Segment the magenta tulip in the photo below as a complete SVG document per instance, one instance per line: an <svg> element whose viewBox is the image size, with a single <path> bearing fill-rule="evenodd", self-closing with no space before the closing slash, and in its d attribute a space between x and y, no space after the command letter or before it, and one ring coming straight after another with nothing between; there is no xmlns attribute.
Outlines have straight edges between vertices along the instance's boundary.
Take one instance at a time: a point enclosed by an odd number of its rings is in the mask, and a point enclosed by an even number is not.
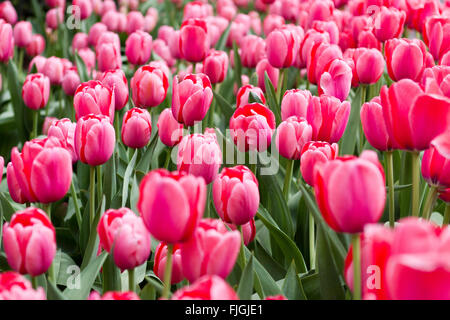
<svg viewBox="0 0 450 320"><path fill-rule="evenodd" d="M155 251L154 267L153 268L155 274L162 280L164 280L164 276L167 260L167 252L168 254L167 244L161 241L156 248ZM178 244L173 245L172 263L171 284L176 284L182 281L184 278L181 260L181 246Z"/></svg>
<svg viewBox="0 0 450 320"><path fill-rule="evenodd" d="M169 85L167 77L161 69L148 66L143 66L138 69L131 80L131 86L133 102L138 107L146 108L159 106L163 102L166 96Z"/></svg>
<svg viewBox="0 0 450 320"><path fill-rule="evenodd" d="M138 108L133 108L126 112L123 118L122 128L121 135L123 143L128 147L137 149L142 148L146 146L150 140L152 127L150 114L147 110Z"/></svg>
<svg viewBox="0 0 450 320"><path fill-rule="evenodd" d="M82 117L89 114L102 115L109 117L110 122L113 124L115 107L115 97L113 92L99 81L92 80L85 83L82 83L75 92L74 101L74 106L76 114L76 119L78 120Z"/></svg>
<svg viewBox="0 0 450 320"><path fill-rule="evenodd" d="M297 116L291 116L285 120L279 125L277 129L276 140L276 144L278 151L280 155L287 159L296 160L300 160L301 153L303 148L305 144L311 141L312 135L312 127L308 123L305 118Z"/></svg>
<svg viewBox="0 0 450 320"><path fill-rule="evenodd" d="M228 56L225 52L216 50L211 50L208 54L203 62L203 73L208 76L212 84L220 83L224 81L228 71Z"/></svg>
<svg viewBox="0 0 450 320"><path fill-rule="evenodd" d="M165 108L159 116L157 124L159 137L162 143L169 147L173 147L179 143L183 137L183 124L178 123L178 122L173 116L171 109Z"/></svg>
<svg viewBox="0 0 450 320"><path fill-rule="evenodd" d="M31 282L24 277L17 273L12 271L7 271L0 274L0 300L46 300L46 296L44 288L40 287L36 289L33 289Z"/></svg>
<svg viewBox="0 0 450 320"><path fill-rule="evenodd" d="M236 293L227 282L218 276L212 275L206 275L190 285L179 290L174 293L170 299L175 300L238 300L238 297Z"/></svg>
<svg viewBox="0 0 450 320"><path fill-rule="evenodd" d="M327 162L336 159L338 155L338 144L334 143L330 145L328 142L312 141L304 145L303 149L301 153L300 164L300 171L303 178L308 185L314 186L314 173L317 168Z"/></svg>
<svg viewBox="0 0 450 320"><path fill-rule="evenodd" d="M125 47L125 53L129 62L134 65L143 65L151 58L152 39L151 35L143 31L139 30L130 35L127 39Z"/></svg>
<svg viewBox="0 0 450 320"><path fill-rule="evenodd" d="M44 75L40 73L35 74L30 74L27 76L22 89L22 97L25 104L28 108L35 110L41 109L45 107L48 101L50 93L50 82L49 78Z"/></svg>
<svg viewBox="0 0 450 320"><path fill-rule="evenodd" d="M101 83L107 87L113 92L115 100L115 110L120 110L124 108L127 104L129 99L129 95L128 82L124 72L119 69L115 70L110 70L104 73L100 78Z"/></svg>
<svg viewBox="0 0 450 320"><path fill-rule="evenodd" d="M198 62L203 61L207 54L210 46L209 38L207 33L207 29L206 22L201 19L186 19L182 24L180 30L180 38L179 45L181 54L184 59L190 62Z"/></svg>
<svg viewBox="0 0 450 320"><path fill-rule="evenodd" d="M249 101L252 97L250 96L251 92L254 96L258 97L261 103L263 104L267 103L262 90L261 89L261 88L253 86L254 85L246 84L248 85L244 85L240 88L239 89L237 93L237 97L236 108L239 108L246 105L250 103ZM259 101L255 101L253 102L257 102Z"/></svg>

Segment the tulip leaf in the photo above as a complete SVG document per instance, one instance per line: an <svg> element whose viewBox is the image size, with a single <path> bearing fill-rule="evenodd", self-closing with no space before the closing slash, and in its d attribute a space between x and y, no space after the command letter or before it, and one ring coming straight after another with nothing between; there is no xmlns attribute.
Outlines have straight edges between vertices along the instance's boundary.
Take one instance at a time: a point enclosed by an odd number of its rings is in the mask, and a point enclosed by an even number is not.
<svg viewBox="0 0 450 320"><path fill-rule="evenodd" d="M114 151L111 157L108 162L104 165L104 193L106 197L106 207L109 208L111 207L111 203L113 198L117 191L116 176L116 154Z"/></svg>
<svg viewBox="0 0 450 320"><path fill-rule="evenodd" d="M317 231L317 238L316 259L320 282L321 299L338 299L343 300L345 297L345 293L343 285L341 283L341 277L334 260L329 241L322 227L319 227Z"/></svg>
<svg viewBox="0 0 450 320"><path fill-rule="evenodd" d="M230 22L224 32L223 32L215 46L216 50L224 51L226 46L226 45L229 35L231 28L232 23Z"/></svg>
<svg viewBox="0 0 450 320"><path fill-rule="evenodd" d="M150 284L155 288L156 292L160 293L161 294L163 292L164 286L159 280L156 276L152 275L153 276L146 276L145 279L146 280L148 284Z"/></svg>
<svg viewBox="0 0 450 320"><path fill-rule="evenodd" d="M159 135L156 129L156 133L153 137L144 154L141 159L137 165L136 170L137 171L145 175L149 170L150 169L150 165L152 160L154 151L159 140Z"/></svg>
<svg viewBox="0 0 450 320"><path fill-rule="evenodd" d="M271 234L283 252L286 258L290 260L292 259L295 261L296 269L298 273L306 273L307 271L305 262L301 253L296 245L288 235L279 228L270 216L270 215L264 207L260 206L258 210L257 216L264 224L269 230Z"/></svg>
<svg viewBox="0 0 450 320"><path fill-rule="evenodd" d="M232 116L234 112L234 109L230 103L221 95L217 92L213 91L214 97L216 99L216 103L221 107L221 110L226 119L230 119Z"/></svg>
<svg viewBox="0 0 450 320"><path fill-rule="evenodd" d="M104 291L120 291L122 290L121 283L121 274L119 268L115 265L113 255L111 250L111 253L107 255L107 257L103 265L103 269L102 273L103 277L103 285Z"/></svg>
<svg viewBox="0 0 450 320"><path fill-rule="evenodd" d="M235 41L233 41L234 64L234 68L233 68L235 79L235 83L237 84L238 88L241 88L242 86L242 65L238 49L238 47Z"/></svg>
<svg viewBox="0 0 450 320"><path fill-rule="evenodd" d="M257 95L252 91L250 91L248 101L250 103L262 103L262 102L258 95Z"/></svg>
<svg viewBox="0 0 450 320"><path fill-rule="evenodd" d="M35 0L32 0L31 2L34 14L36 18L36 23L33 24L33 28L35 32L40 34L45 37L45 31L43 26L45 25L45 17L44 12L42 9L42 5L37 2L39 1Z"/></svg>
<svg viewBox="0 0 450 320"><path fill-rule="evenodd" d="M351 102L351 110L348 122L344 133L342 138L340 142L340 153L344 155L353 155L355 151L361 120L360 122L361 96L361 86L357 89L356 93Z"/></svg>
<svg viewBox="0 0 450 320"><path fill-rule="evenodd" d="M287 272L282 288L283 292L285 296L288 300L308 300L302 286L302 284L298 275L296 272L295 263L293 260Z"/></svg>
<svg viewBox="0 0 450 320"><path fill-rule="evenodd" d="M253 292L254 280L253 259L253 255L251 255L249 260L246 265L242 273L237 292L238 295L241 300L250 300Z"/></svg>
<svg viewBox="0 0 450 320"><path fill-rule="evenodd" d="M83 59L79 56L78 52L75 52L75 61L78 73L80 77L80 81L83 82L81 83L89 81L90 78L87 71L87 68Z"/></svg>
<svg viewBox="0 0 450 320"><path fill-rule="evenodd" d="M133 172L134 166L135 168L136 158L137 160L138 149L136 149L125 171L123 184L122 195L122 207L125 207L128 201L129 184L130 178Z"/></svg>
<svg viewBox="0 0 450 320"><path fill-rule="evenodd" d="M25 120L28 118L28 113L32 112L24 105L22 97L22 86L20 82L17 67L13 60L11 58L7 65L7 74L8 88L10 92L13 109L16 122L16 126L19 135L20 141L24 142L28 139L29 135L29 131L27 129Z"/></svg>
<svg viewBox="0 0 450 320"><path fill-rule="evenodd" d="M2 210L3 216L6 221L9 221L14 213L20 210L24 208L20 207L14 203L6 197L5 193L1 192L0 193L0 199Z"/></svg>
<svg viewBox="0 0 450 320"><path fill-rule="evenodd" d="M76 268L76 264L74 261L69 255L65 253L60 250L58 250L59 259L59 267L54 269L56 273L57 271L57 279L56 284L61 285L67 286L67 282L70 277L73 276L74 268L75 266Z"/></svg>
<svg viewBox="0 0 450 320"><path fill-rule="evenodd" d="M79 288L66 288L63 293L68 299L73 300L83 300L87 299L96 278L107 257L108 253L104 252L90 262L81 272L79 276L80 284Z"/></svg>
<svg viewBox="0 0 450 320"><path fill-rule="evenodd" d="M274 87L269 77L268 76L267 72L265 72L264 77L265 87L266 89L267 103L269 107L275 115L276 121L277 124L281 123L281 110L279 105L278 104L276 95Z"/></svg>
<svg viewBox="0 0 450 320"><path fill-rule="evenodd" d="M141 300L156 300L156 291L154 287L151 283L147 283L141 291L140 296Z"/></svg>
<svg viewBox="0 0 450 320"><path fill-rule="evenodd" d="M0 206L0 251L2 247L2 243L3 233L2 235L3 227L3 208L4 207Z"/></svg>
<svg viewBox="0 0 450 320"><path fill-rule="evenodd" d="M303 288L308 300L318 300L321 298L320 291L320 281L318 273L312 273L314 274L310 274L303 276L300 278L302 285Z"/></svg>
<svg viewBox="0 0 450 320"><path fill-rule="evenodd" d="M67 300L65 296L63 294L57 287L56 285L51 282L47 282L47 299L50 300Z"/></svg>

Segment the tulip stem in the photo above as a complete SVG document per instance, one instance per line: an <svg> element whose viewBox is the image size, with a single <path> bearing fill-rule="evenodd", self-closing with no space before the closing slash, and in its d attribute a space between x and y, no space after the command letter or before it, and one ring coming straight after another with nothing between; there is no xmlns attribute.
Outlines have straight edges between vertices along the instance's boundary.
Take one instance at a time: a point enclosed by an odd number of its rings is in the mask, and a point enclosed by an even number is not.
<svg viewBox="0 0 450 320"><path fill-rule="evenodd" d="M164 168L168 170L168 168L170 164L171 155L172 151L172 147L170 147L167 149L167 153L165 161Z"/></svg>
<svg viewBox="0 0 450 320"><path fill-rule="evenodd" d="M37 289L38 287L38 278L36 276L32 276L31 278L32 284L33 289Z"/></svg>
<svg viewBox="0 0 450 320"><path fill-rule="evenodd" d="M129 287L129 291L134 292L135 292L135 270L133 267L132 269L128 269L128 273Z"/></svg>
<svg viewBox="0 0 450 320"><path fill-rule="evenodd" d="M450 221L450 204L446 204L446 207L444 215L443 224L444 225L448 225Z"/></svg>
<svg viewBox="0 0 450 320"><path fill-rule="evenodd" d="M283 96L285 77L286 68L281 68L280 71L279 75L278 88L277 86L278 94L278 104L281 105L282 98Z"/></svg>
<svg viewBox="0 0 450 320"><path fill-rule="evenodd" d="M352 234L352 238L353 258L353 267L354 279L353 284L354 288L353 293L353 299L356 300L361 300L361 263L360 238L359 234Z"/></svg>
<svg viewBox="0 0 450 320"><path fill-rule="evenodd" d="M72 199L74 204L76 217L79 230L81 230L82 222L82 218L79 205L78 203L78 199L74 185L73 181L72 179L70 188Z"/></svg>
<svg viewBox="0 0 450 320"><path fill-rule="evenodd" d="M168 299L169 297L171 285L172 262L173 246L173 244L167 244L167 253L165 269L164 276L164 283L163 296L162 294L163 299Z"/></svg>
<svg viewBox="0 0 450 320"><path fill-rule="evenodd" d="M39 114L39 110L34 110L33 115L33 129L31 135L31 139L33 139L37 137L37 131Z"/></svg>
<svg viewBox="0 0 450 320"><path fill-rule="evenodd" d="M419 215L420 187L420 154L417 152L413 152L412 155L412 216L416 217L420 216Z"/></svg>
<svg viewBox="0 0 450 320"><path fill-rule="evenodd" d="M386 153L388 182L389 202L389 224L392 229L395 225L395 195L394 184L393 163L393 152L391 151L386 152Z"/></svg>
<svg viewBox="0 0 450 320"><path fill-rule="evenodd" d="M310 264L310 270L314 269L315 267L315 222L312 214L310 212L309 217L309 244Z"/></svg>
<svg viewBox="0 0 450 320"><path fill-rule="evenodd" d="M241 242L241 246L238 257L239 261L239 263L241 266L242 270L244 270L246 264L245 249L245 245L243 235L242 227L240 224L238 227L238 231L240 232Z"/></svg>
<svg viewBox="0 0 450 320"><path fill-rule="evenodd" d="M359 143L360 149L359 147L359 152L360 154L363 150L364 146L364 133L362 125L362 123L360 120L359 127ZM360 110L362 106L366 101L366 95L367 87L363 84L361 84L361 93Z"/></svg>
<svg viewBox="0 0 450 320"><path fill-rule="evenodd" d="M117 144L118 143L120 142L120 125L119 120L120 122L120 116L119 111L116 111L115 114L114 121L114 125L116 137Z"/></svg>
<svg viewBox="0 0 450 320"><path fill-rule="evenodd" d="M423 219L429 220L436 201L438 196L438 188L435 186L431 186L430 185L429 190L423 210L422 215Z"/></svg>
<svg viewBox="0 0 450 320"><path fill-rule="evenodd" d="M291 183L293 171L294 164L294 160L289 159L287 160L286 169L285 179L284 181L283 194L287 202L289 199L289 194Z"/></svg>
<svg viewBox="0 0 450 320"><path fill-rule="evenodd" d="M91 166L90 169L90 221L91 229L94 228L93 223L94 223L95 215L95 167Z"/></svg>
<svg viewBox="0 0 450 320"><path fill-rule="evenodd" d="M103 195L102 175L102 166L100 165L96 167L97 175L97 194L98 200L100 203Z"/></svg>

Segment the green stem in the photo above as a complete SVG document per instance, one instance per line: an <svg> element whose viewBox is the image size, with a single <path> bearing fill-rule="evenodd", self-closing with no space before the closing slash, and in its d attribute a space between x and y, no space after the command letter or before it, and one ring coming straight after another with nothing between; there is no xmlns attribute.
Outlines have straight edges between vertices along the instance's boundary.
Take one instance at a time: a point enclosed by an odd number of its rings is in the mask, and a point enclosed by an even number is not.
<svg viewBox="0 0 450 320"><path fill-rule="evenodd" d="M81 230L82 222L82 218L78 202L78 199L74 185L73 181L72 179L70 188L72 199L74 204L76 217L79 230Z"/></svg>
<svg viewBox="0 0 450 320"><path fill-rule="evenodd" d="M22 73L23 75L23 65L25 49L23 48L18 48L19 52L19 56L18 69L21 75Z"/></svg>
<svg viewBox="0 0 450 320"><path fill-rule="evenodd" d="M392 229L395 225L395 195L394 184L393 163L393 153L392 151L388 151L386 152L387 168L388 181L389 203L389 224Z"/></svg>
<svg viewBox="0 0 450 320"><path fill-rule="evenodd" d="M129 291L134 292L135 292L135 270L134 268L132 269L128 269L128 273L129 287Z"/></svg>
<svg viewBox="0 0 450 320"><path fill-rule="evenodd" d="M116 135L116 140L118 144L120 140L120 115L118 111L115 112L114 122L114 126Z"/></svg>
<svg viewBox="0 0 450 320"><path fill-rule="evenodd" d="M352 234L353 257L353 288L354 286L353 295L354 300L361 300L361 257L360 238L359 234Z"/></svg>
<svg viewBox="0 0 450 320"><path fill-rule="evenodd" d="M54 265L53 261L48 269L48 281L54 284L56 284L56 278L54 266ZM43 209L44 207L44 210L47 214L51 222L51 204L44 204Z"/></svg>
<svg viewBox="0 0 450 320"><path fill-rule="evenodd" d="M33 129L31 135L31 139L33 139L37 137L38 127L39 110L34 110L33 115Z"/></svg>
<svg viewBox="0 0 450 320"><path fill-rule="evenodd" d="M171 155L172 151L172 147L170 147L167 149L167 153L164 166L165 169L168 169L170 162Z"/></svg>
<svg viewBox="0 0 450 320"><path fill-rule="evenodd" d="M37 289L38 287L38 278L34 276L31 277L32 285L33 289Z"/></svg>
<svg viewBox="0 0 450 320"><path fill-rule="evenodd" d="M245 249L245 245L244 241L243 236L242 226L238 226L238 231L240 232L241 238L241 246L238 257L239 263L241 266L242 270L244 270L246 264Z"/></svg>
<svg viewBox="0 0 450 320"><path fill-rule="evenodd" d="M363 150L364 146L364 137L365 137L362 125L362 123L360 120L359 125L359 148L360 154ZM365 85L361 84L361 94L360 109L362 106L366 101L366 91L367 89Z"/></svg>
<svg viewBox="0 0 450 320"><path fill-rule="evenodd" d="M429 186L429 190L424 206L422 214L422 217L427 220L429 220L436 201L438 197L438 188L435 186Z"/></svg>
<svg viewBox="0 0 450 320"><path fill-rule="evenodd" d="M284 196L286 201L290 200L289 199L289 194L292 177L294 164L294 160L289 159L287 160L286 169L286 173L284 182L283 193Z"/></svg>
<svg viewBox="0 0 450 320"><path fill-rule="evenodd" d="M284 86L285 68L281 68L279 74L279 79L277 88L278 94L278 101L279 105L281 105L281 101L283 96Z"/></svg>
<svg viewBox="0 0 450 320"><path fill-rule="evenodd" d="M172 262L173 245L174 244L168 244L167 247L167 253L165 269L164 276L164 287L162 296L164 299L168 299L169 297L171 285Z"/></svg>
<svg viewBox="0 0 450 320"><path fill-rule="evenodd" d="M310 268L311 270L315 268L315 224L314 219L311 213L309 215L309 242L310 262Z"/></svg>
<svg viewBox="0 0 450 320"><path fill-rule="evenodd" d="M446 207L444 215L443 224L444 225L448 225L450 221L450 204L446 204Z"/></svg>
<svg viewBox="0 0 450 320"><path fill-rule="evenodd" d="M95 167L90 166L90 220L91 229L94 228L93 223L94 223L95 215Z"/></svg>
<svg viewBox="0 0 450 320"><path fill-rule="evenodd" d="M412 152L412 216L417 217L419 217L419 211L420 191L420 154L417 152Z"/></svg>
<svg viewBox="0 0 450 320"><path fill-rule="evenodd" d="M101 202L103 196L103 192L102 175L102 166L100 165L96 167L97 175L97 197L99 202Z"/></svg>

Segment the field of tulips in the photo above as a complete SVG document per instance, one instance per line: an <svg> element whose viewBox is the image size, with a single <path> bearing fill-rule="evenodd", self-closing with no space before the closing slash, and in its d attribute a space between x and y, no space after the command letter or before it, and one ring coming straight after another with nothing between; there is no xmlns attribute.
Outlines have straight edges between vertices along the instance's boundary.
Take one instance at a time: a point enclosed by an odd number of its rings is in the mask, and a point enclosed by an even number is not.
<svg viewBox="0 0 450 320"><path fill-rule="evenodd" d="M450 299L450 146L450 1L432 0L92 0L1 1L0 7L0 300L331 300L371 300Z"/></svg>

